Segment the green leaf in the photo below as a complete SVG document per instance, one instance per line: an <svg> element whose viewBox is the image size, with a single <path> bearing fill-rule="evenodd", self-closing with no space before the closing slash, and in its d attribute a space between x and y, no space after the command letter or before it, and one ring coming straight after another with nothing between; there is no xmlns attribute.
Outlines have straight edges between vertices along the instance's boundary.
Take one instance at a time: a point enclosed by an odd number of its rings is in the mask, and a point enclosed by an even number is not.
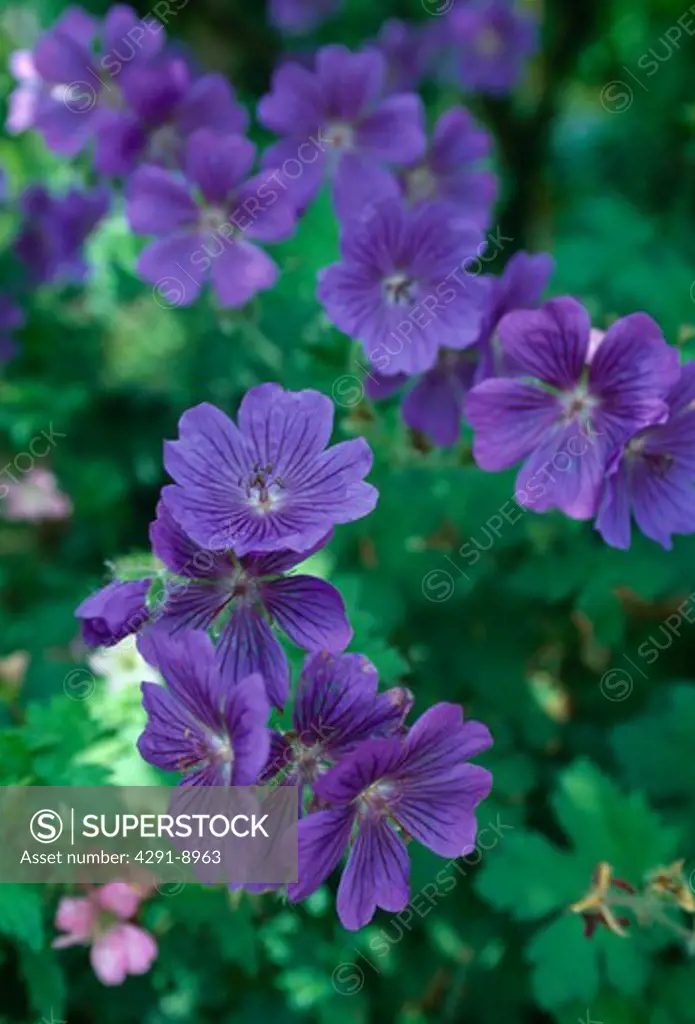
<svg viewBox="0 0 695 1024"><path fill-rule="evenodd" d="M571 854L558 850L543 835L518 829L503 840L493 856L489 857L476 882L476 888L482 897L499 910L506 910L519 920L535 920L566 906L581 893L581 886L587 881L581 870L573 870L573 860Z"/></svg>
<svg viewBox="0 0 695 1024"><path fill-rule="evenodd" d="M609 861L618 876L638 883L647 871L676 854L680 830L665 827L654 811L649 807L641 793L625 793L593 764L587 760L575 761L563 774L552 802L557 818L574 845L576 856L590 873L599 861Z"/></svg>
<svg viewBox="0 0 695 1024"><path fill-rule="evenodd" d="M27 884L0 884L0 933L24 943L35 953L42 949L44 941L44 933L41 896L38 889Z"/></svg>
<svg viewBox="0 0 695 1024"><path fill-rule="evenodd" d="M486 858L475 885L480 895L495 907L509 912L518 920L537 920L569 906L589 890L596 865L603 860L612 865L615 875L638 885L649 870L675 858L681 831L664 825L639 793L625 794L590 761L580 760L570 765L561 775L551 802L556 818L568 840L568 849L561 849L538 832L514 831ZM532 981L539 1002L546 1008L557 1008L574 999L589 1002L597 996L601 982L626 994L638 992L649 977L650 965L646 941L633 930L627 940L599 928L590 941L584 937L582 923L577 916L568 914L540 928L527 947L526 956L534 966Z"/></svg>
<svg viewBox="0 0 695 1024"><path fill-rule="evenodd" d="M692 802L695 798L695 760L692 755L693 736L695 736L695 684L673 684L661 693L646 713L616 727L612 734L612 744L623 773L630 784L658 799L677 797Z"/></svg>
<svg viewBox="0 0 695 1024"><path fill-rule="evenodd" d="M599 991L600 979L598 960L594 947L584 938L580 922L570 917L562 917L538 931L526 949L527 958L534 966L532 981L533 990L540 1005L546 1009L553 1009L570 1001L579 1000L588 1005L595 999Z"/></svg>
<svg viewBox="0 0 695 1024"><path fill-rule="evenodd" d="M60 962L53 950L47 949L36 952L21 946L20 951L20 969L28 990L29 1000L32 1008L36 1013L51 1019L48 1010L57 1018L61 1016L65 1008L67 1000L67 990L66 979Z"/></svg>

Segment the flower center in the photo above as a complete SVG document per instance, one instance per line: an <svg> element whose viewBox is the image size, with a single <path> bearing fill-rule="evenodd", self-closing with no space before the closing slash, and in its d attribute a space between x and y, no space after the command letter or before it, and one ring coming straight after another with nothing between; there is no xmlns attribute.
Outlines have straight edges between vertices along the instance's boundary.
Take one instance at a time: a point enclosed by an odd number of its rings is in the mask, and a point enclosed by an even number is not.
<svg viewBox="0 0 695 1024"><path fill-rule="evenodd" d="M205 760L207 764L217 767L220 771L225 785L230 785L232 780L233 767L234 761L234 751L229 737L216 734L211 734L209 737L207 753Z"/></svg>
<svg viewBox="0 0 695 1024"><path fill-rule="evenodd" d="M566 393L562 396L564 416L566 421L570 421L579 419L585 422L589 420L592 412L597 408L598 404L597 398L589 393L585 385L580 385L574 391Z"/></svg>
<svg viewBox="0 0 695 1024"><path fill-rule="evenodd" d="M151 135L148 142L146 153L146 160L171 167L175 167L180 148L180 139L176 128L170 124L165 124L156 129Z"/></svg>
<svg viewBox="0 0 695 1024"><path fill-rule="evenodd" d="M114 77L106 69L102 69L100 73L101 88L99 92L99 98L101 105L111 110L123 110L125 107L125 102L120 90L116 85Z"/></svg>
<svg viewBox="0 0 695 1024"><path fill-rule="evenodd" d="M475 41L475 48L478 53L484 56L492 57L501 53L503 49L503 42L499 32L489 26L485 26L477 35Z"/></svg>
<svg viewBox="0 0 695 1024"><path fill-rule="evenodd" d="M231 765L234 760L234 754L230 739L222 736L215 735L211 737L210 746L209 758L212 763L220 765Z"/></svg>
<svg viewBox="0 0 695 1024"><path fill-rule="evenodd" d="M415 281L409 276L402 272L396 272L384 280L383 285L383 291L387 302L392 305L397 306L404 306L411 305L414 301L414 295L416 287Z"/></svg>
<svg viewBox="0 0 695 1024"><path fill-rule="evenodd" d="M355 139L355 135L353 127L349 124L344 122L331 122L325 128L323 134L325 141L333 148L339 150L345 150L353 148Z"/></svg>
<svg viewBox="0 0 695 1024"><path fill-rule="evenodd" d="M304 784L312 784L321 775L327 770L327 766L323 763L323 755L320 745L317 744L311 747L306 747L300 744L297 744L292 747L295 760L296 768L300 778L300 782Z"/></svg>
<svg viewBox="0 0 695 1024"><path fill-rule="evenodd" d="M625 452L626 456L635 459L643 457L647 440L646 435L642 434L630 440L626 446Z"/></svg>
<svg viewBox="0 0 695 1024"><path fill-rule="evenodd" d="M407 196L410 201L417 203L431 198L435 196L437 191L437 178L425 163L406 172L406 186Z"/></svg>
<svg viewBox="0 0 695 1024"><path fill-rule="evenodd" d="M631 440L626 447L626 457L633 462L640 460L645 463L650 473L660 477L664 477L674 464L674 457L666 452L650 452L646 451L648 436L644 434Z"/></svg>
<svg viewBox="0 0 695 1024"><path fill-rule="evenodd" d="M265 514L278 508L283 499L284 484L280 478L273 475L273 466L269 464L263 467L257 463L253 468L252 473L245 484L246 494L250 505L260 514Z"/></svg>
<svg viewBox="0 0 695 1024"><path fill-rule="evenodd" d="M250 604L255 598L257 594L257 583L255 579L246 573L243 569L237 568L232 573L229 584L232 598L247 599Z"/></svg>
<svg viewBox="0 0 695 1024"><path fill-rule="evenodd" d="M210 206L202 209L199 220L200 229L204 232L213 234L219 232L223 225L228 224L228 218L227 211L220 207L214 206Z"/></svg>
<svg viewBox="0 0 695 1024"><path fill-rule="evenodd" d="M389 816L391 812L391 803L396 791L394 784L386 780L379 780L361 792L357 798L358 813L363 816L369 814L375 814L381 816Z"/></svg>

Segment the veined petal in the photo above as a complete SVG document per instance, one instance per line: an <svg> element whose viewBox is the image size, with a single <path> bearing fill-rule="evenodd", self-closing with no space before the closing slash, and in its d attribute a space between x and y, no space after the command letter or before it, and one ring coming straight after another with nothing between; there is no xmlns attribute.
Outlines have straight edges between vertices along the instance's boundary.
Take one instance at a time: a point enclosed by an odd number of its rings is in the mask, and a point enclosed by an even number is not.
<svg viewBox="0 0 695 1024"><path fill-rule="evenodd" d="M288 897L291 902L298 902L308 897L321 885L337 866L347 847L355 816L354 811L348 807L317 811L301 819L298 828L298 874L299 882L288 885Z"/></svg>
<svg viewBox="0 0 695 1024"><path fill-rule="evenodd" d="M591 519L596 513L607 469L608 457L611 448L609 439L582 427L578 422L571 422L563 429L554 431L531 455L518 474L516 485L517 502L540 513L556 507L574 519Z"/></svg>
<svg viewBox="0 0 695 1024"><path fill-rule="evenodd" d="M310 576L297 575L286 577L265 583L261 589L262 600L280 628L299 646L309 651L327 650L333 654L345 650L354 634L347 619L344 603L338 590L327 582Z"/></svg>
<svg viewBox="0 0 695 1024"><path fill-rule="evenodd" d="M409 776L418 775L428 777L446 772L484 751L492 745L492 738L486 726L474 720L464 722L462 708L458 705L447 703L439 703L426 710L411 727L404 741L407 760L404 770Z"/></svg>
<svg viewBox="0 0 695 1024"><path fill-rule="evenodd" d="M346 929L354 931L364 927L372 918L377 907L393 913L402 911L409 901L409 857L404 843L387 821L368 815L360 822L357 837L352 848L338 888L336 908L341 922Z"/></svg>
<svg viewBox="0 0 695 1024"><path fill-rule="evenodd" d="M562 410L558 398L535 386L514 380L496 378L486 380L471 390L465 403L466 416L475 432L473 452L479 467L491 472L509 468L527 456L545 440L559 420Z"/></svg>
<svg viewBox="0 0 695 1024"><path fill-rule="evenodd" d="M162 630L154 629L148 635L148 652L153 656L153 661L164 678L171 696L195 719L203 723L213 732L219 732L225 691L218 673L213 644L204 631L189 631L181 638L174 639Z"/></svg>
<svg viewBox="0 0 695 1024"><path fill-rule="evenodd" d="M158 684L144 682L142 686L143 705L148 715L147 724L137 743L140 754L148 762L166 771L181 772L204 758L207 749L205 733L200 723L187 707L178 701L174 695Z"/></svg>
<svg viewBox="0 0 695 1024"><path fill-rule="evenodd" d="M254 785L266 764L270 748L270 732L266 725L270 709L263 678L256 673L240 681L228 691L225 712L225 719L234 754L232 784L237 786Z"/></svg>
<svg viewBox="0 0 695 1024"><path fill-rule="evenodd" d="M579 381L586 362L591 326L589 315L583 306L573 298L566 297L550 300L538 310L522 310L508 313L501 322L498 329L504 354L522 369L523 373L561 389L569 389L575 387Z"/></svg>
<svg viewBox="0 0 695 1024"><path fill-rule="evenodd" d="M389 735L399 728L405 716L404 690L398 689L378 694L378 677L375 667L364 656L355 654L331 655L324 651L306 657L299 682L293 713L293 723L300 742L309 748L318 743L326 754L336 761L369 737Z"/></svg>
<svg viewBox="0 0 695 1024"><path fill-rule="evenodd" d="M308 459L322 452L329 442L333 428L334 410L332 402L319 392L308 390L297 393L288 392L276 384L263 384L249 390L240 404L238 416L239 428L252 444L256 456L262 464L272 464L283 477L293 477Z"/></svg>
<svg viewBox="0 0 695 1024"><path fill-rule="evenodd" d="M671 388L678 383L680 372L680 359L678 351L668 346L658 325L647 314L637 313L618 320L606 333L592 360L589 375L589 385L592 393L600 397L601 403L596 422L609 433L615 445L625 441L643 427L666 419L669 410L665 400Z"/></svg>
<svg viewBox="0 0 695 1024"><path fill-rule="evenodd" d="M216 650L223 680L226 686L234 686L249 676L259 674L263 679L268 697L272 704L282 710L289 694L289 667L283 650L268 624L254 608L240 607L234 609L219 638Z"/></svg>
<svg viewBox="0 0 695 1024"><path fill-rule="evenodd" d="M466 764L444 777L423 778L403 783L394 814L407 833L437 854L446 857L460 857L470 852L474 848L477 825L474 810L478 803L487 797L491 789L492 779L490 772L478 765Z"/></svg>
<svg viewBox="0 0 695 1024"><path fill-rule="evenodd" d="M215 580L230 573L232 565L226 554L206 550L188 536L171 515L164 503L160 501L157 507L157 517L150 527L150 539L154 553L165 565L171 573L189 579L206 579Z"/></svg>
<svg viewBox="0 0 695 1024"><path fill-rule="evenodd" d="M624 467L621 466L616 473L606 479L596 519L595 526L607 544L613 547L628 550L631 542L631 504L629 487Z"/></svg>
<svg viewBox="0 0 695 1024"><path fill-rule="evenodd" d="M318 778L314 787L315 796L327 803L339 805L351 803L360 793L379 780L396 772L403 760L405 753L402 741L397 737L382 738L365 740L350 754L339 761L337 765Z"/></svg>

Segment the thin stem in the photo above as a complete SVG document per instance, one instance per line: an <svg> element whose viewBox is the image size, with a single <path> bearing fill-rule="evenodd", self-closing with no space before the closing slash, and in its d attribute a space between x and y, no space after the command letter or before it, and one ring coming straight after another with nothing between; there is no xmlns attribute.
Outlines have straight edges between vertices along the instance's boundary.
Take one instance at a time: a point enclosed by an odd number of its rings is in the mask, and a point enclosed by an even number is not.
<svg viewBox="0 0 695 1024"><path fill-rule="evenodd" d="M695 953L695 935L693 931L679 924L666 912L662 901L639 894L616 893L611 892L604 900L605 905L613 908L631 910L637 919L651 923L658 923L680 939L684 941L689 952Z"/></svg>

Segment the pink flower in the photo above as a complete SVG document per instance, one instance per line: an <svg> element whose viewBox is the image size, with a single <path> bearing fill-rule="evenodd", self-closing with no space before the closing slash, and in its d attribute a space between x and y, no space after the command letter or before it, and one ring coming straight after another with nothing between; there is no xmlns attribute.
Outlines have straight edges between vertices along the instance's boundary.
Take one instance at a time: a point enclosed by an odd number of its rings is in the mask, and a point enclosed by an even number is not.
<svg viewBox="0 0 695 1024"><path fill-rule="evenodd" d="M53 943L54 948L64 948L79 944L87 944L91 939L96 923L98 913L96 904L90 898L62 897L58 907L55 923L57 928L65 934L56 938Z"/></svg>
<svg viewBox="0 0 695 1024"><path fill-rule="evenodd" d="M129 920L136 914L143 897L141 890L135 886L124 882L115 881L104 885L95 893L98 904L102 909L111 913L123 920Z"/></svg>
<svg viewBox="0 0 695 1024"><path fill-rule="evenodd" d="M91 891L84 897L63 897L59 903L55 923L58 930L64 933L55 938L52 944L54 948L63 948L75 945L91 945L90 960L96 976L104 985L113 986L122 984L128 975L141 975L147 972L157 956L158 950L154 938L146 931L129 921L137 913L144 894L142 889L124 882L112 882Z"/></svg>
<svg viewBox="0 0 695 1024"><path fill-rule="evenodd" d="M55 476L49 471L42 469L33 469L26 473L23 478L6 485L4 512L5 517L12 520L37 521L50 519L59 520L68 518L72 512L72 503L69 497L59 490Z"/></svg>
<svg viewBox="0 0 695 1024"><path fill-rule="evenodd" d="M115 926L99 938L92 946L90 958L95 974L104 985L121 985L128 975L141 975L146 974L157 955L157 946L153 937L146 930L131 924L123 923Z"/></svg>

